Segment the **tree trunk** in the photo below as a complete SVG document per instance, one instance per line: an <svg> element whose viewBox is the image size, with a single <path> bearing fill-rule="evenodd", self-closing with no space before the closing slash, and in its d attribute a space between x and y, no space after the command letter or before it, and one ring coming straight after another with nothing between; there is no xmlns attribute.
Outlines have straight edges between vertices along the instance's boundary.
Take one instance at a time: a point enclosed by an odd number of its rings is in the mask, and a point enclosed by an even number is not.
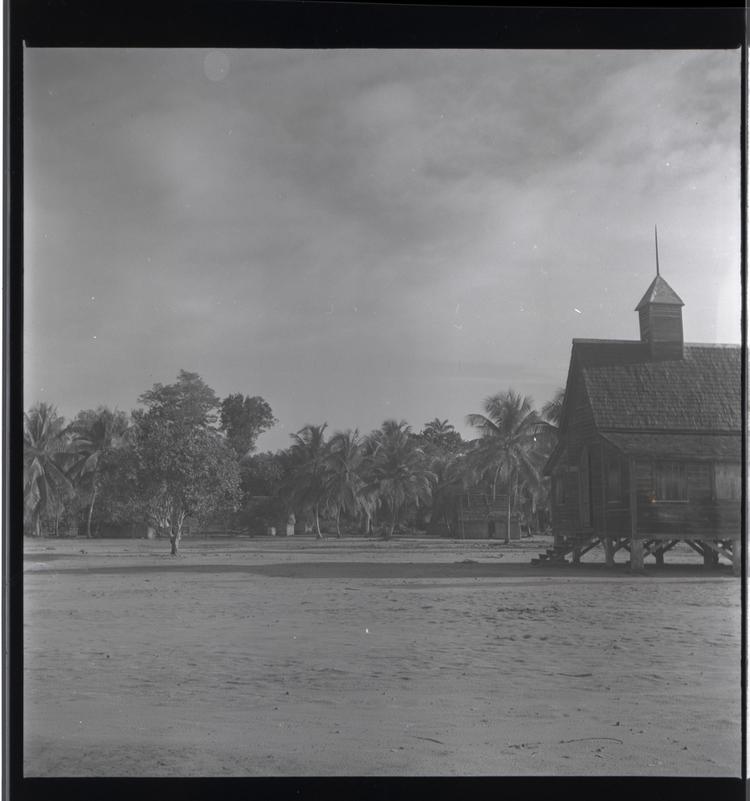
<svg viewBox="0 0 750 801"><path fill-rule="evenodd" d="M506 541L506 544L510 544L511 540L511 483L509 479L507 509Z"/></svg>
<svg viewBox="0 0 750 801"><path fill-rule="evenodd" d="M390 527L388 531L386 538L390 540L393 537L397 520L397 510L394 504L394 507Z"/></svg>
<svg viewBox="0 0 750 801"><path fill-rule="evenodd" d="M94 485L92 495L91 501L88 514L87 523L87 538L91 538L91 525L93 512L97 491L96 485Z"/></svg>
<svg viewBox="0 0 750 801"><path fill-rule="evenodd" d="M183 512L180 512L177 518L176 527L174 524L170 530L170 534L171 556L177 556L181 539L185 515Z"/></svg>
<svg viewBox="0 0 750 801"><path fill-rule="evenodd" d="M493 503L496 499L496 486L500 470L502 466L501 462L496 469L493 481L492 490L492 497Z"/></svg>
<svg viewBox="0 0 750 801"><path fill-rule="evenodd" d="M336 524L336 534L337 538L341 538L340 523L341 506L337 507Z"/></svg>
<svg viewBox="0 0 750 801"><path fill-rule="evenodd" d="M316 532L316 539L321 539L323 538L322 534L320 530L319 515L319 510L317 504L314 508L314 512Z"/></svg>

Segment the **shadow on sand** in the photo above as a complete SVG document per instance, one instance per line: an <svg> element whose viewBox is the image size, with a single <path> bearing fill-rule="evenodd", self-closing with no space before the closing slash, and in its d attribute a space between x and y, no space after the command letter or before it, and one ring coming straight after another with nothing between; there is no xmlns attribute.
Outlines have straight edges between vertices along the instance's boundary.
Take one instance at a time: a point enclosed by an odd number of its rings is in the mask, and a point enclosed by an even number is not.
<svg viewBox="0 0 750 801"><path fill-rule="evenodd" d="M601 563L562 566L538 567L523 563L496 564L469 560L457 562L321 562L263 564L197 563L179 557L165 559L158 564L128 565L99 565L50 568L44 573L85 574L143 574L172 572L202 574L240 574L282 578L319 579L357 579L486 578L563 577L571 579L641 577L645 578L722 577L732 578L731 566L706 567L701 564L685 564L647 565L642 572L631 572L628 564L616 564L612 569Z"/></svg>

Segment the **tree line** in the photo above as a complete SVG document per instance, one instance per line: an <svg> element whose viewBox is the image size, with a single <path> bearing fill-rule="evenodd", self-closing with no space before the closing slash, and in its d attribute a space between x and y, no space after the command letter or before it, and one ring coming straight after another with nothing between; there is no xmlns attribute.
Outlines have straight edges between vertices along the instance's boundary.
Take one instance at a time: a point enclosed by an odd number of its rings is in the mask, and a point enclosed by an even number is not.
<svg viewBox="0 0 750 801"><path fill-rule="evenodd" d="M257 438L277 422L268 403L261 397L234 393L221 400L198 374L182 370L173 384L156 384L137 399L141 407L129 413L104 407L79 412L69 424L49 403L38 403L24 414L24 533L34 536L96 536L117 526L139 525L169 539L175 555L188 522L196 526L218 525L225 530L252 532L282 524L301 524L320 539L326 529L338 535L358 533L388 537L433 526L454 537L456 510L467 490L481 490L494 500L501 492L508 502L506 541L510 538L510 514L522 517L531 529L542 525L549 498L541 470L554 445L562 398L561 391L537 413L530 399L509 390L486 399L481 413L469 414L466 419L479 437L466 442L447 420L432 419L417 434L405 421L387 420L375 431L363 435L357 430L329 431L327 424L308 424L292 435L290 447L274 452L256 453Z"/></svg>

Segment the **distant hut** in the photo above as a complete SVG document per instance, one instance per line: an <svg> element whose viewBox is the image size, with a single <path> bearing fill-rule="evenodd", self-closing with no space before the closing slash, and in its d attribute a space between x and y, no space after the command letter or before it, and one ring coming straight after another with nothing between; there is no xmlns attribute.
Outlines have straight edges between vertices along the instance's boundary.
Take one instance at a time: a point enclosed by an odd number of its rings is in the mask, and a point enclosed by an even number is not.
<svg viewBox="0 0 750 801"><path fill-rule="evenodd" d="M473 489L463 494L462 501L458 509L457 529L460 537L467 539L505 539L507 531L507 517L508 499L507 495L499 495L494 500L487 493ZM520 535L517 516L511 514L511 524L510 533L511 539L518 539Z"/></svg>
<svg viewBox="0 0 750 801"><path fill-rule="evenodd" d="M601 542L610 565L617 549L629 549L631 568L640 569L646 556L652 555L662 564L665 553L682 540L704 557L705 564L716 564L720 555L730 560L737 575L740 571L741 515L741 347L732 345L691 344L683 343L682 300L659 274L657 254L657 275L639 303L640 341L574 339L559 432L559 442L544 470L552 479L552 524L555 544L534 563L561 561L571 554L574 562Z"/></svg>

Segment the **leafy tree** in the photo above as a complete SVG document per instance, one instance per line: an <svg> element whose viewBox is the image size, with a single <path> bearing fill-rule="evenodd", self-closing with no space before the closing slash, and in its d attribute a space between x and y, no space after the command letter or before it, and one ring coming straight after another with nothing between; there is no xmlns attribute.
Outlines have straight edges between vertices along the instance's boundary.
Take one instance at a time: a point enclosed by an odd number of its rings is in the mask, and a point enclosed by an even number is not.
<svg viewBox="0 0 750 801"><path fill-rule="evenodd" d="M358 430L335 433L328 442L324 480L328 505L333 509L335 516L337 537L341 537L340 524L341 511L354 515L361 508L362 502L361 491L363 484L359 471L363 457L362 445Z"/></svg>
<svg viewBox="0 0 750 801"><path fill-rule="evenodd" d="M175 384L166 386L157 384L138 399L148 408L133 413L135 430L134 447L138 462L137 480L138 492L150 521L169 535L172 555L177 554L186 517L194 517L200 520L222 508L234 507L239 497L239 468L235 455L212 424L216 419L217 397L197 374L181 371Z"/></svg>
<svg viewBox="0 0 750 801"><path fill-rule="evenodd" d="M455 453L459 451L463 445L463 441L460 434L456 432L454 426L446 420L441 420L437 417L423 425L421 436L426 442L444 452L451 453Z"/></svg>
<svg viewBox="0 0 750 801"><path fill-rule="evenodd" d="M162 417L166 420L177 421L187 426L207 427L216 424L219 400L214 391L208 387L198 374L181 370L175 383L170 385L154 384L153 388L140 396L139 402L147 407L152 418Z"/></svg>
<svg viewBox="0 0 750 801"><path fill-rule="evenodd" d="M254 451L257 439L262 433L270 429L277 421L272 412L270 405L260 396L248 397L236 392L223 399L220 408L220 429L226 433L228 441L240 459L246 458Z"/></svg>
<svg viewBox="0 0 750 801"><path fill-rule="evenodd" d="M31 408L29 412L24 414L23 484L25 510L29 517L36 537L41 535L41 519L44 514L53 511L57 512L56 521L59 516L59 506L64 494L71 490L71 482L66 471L65 460L69 450L65 430L65 420L58 415L54 406L42 402Z"/></svg>
<svg viewBox="0 0 750 801"><path fill-rule="evenodd" d="M242 498L239 520L241 525L249 528L260 523L265 527L274 524L283 516L288 515L289 511L280 492L287 470L283 454L267 452L250 456L240 461L240 475Z"/></svg>
<svg viewBox="0 0 750 801"><path fill-rule="evenodd" d="M307 425L292 436L293 444L286 453L287 475L282 488L282 492L294 508L313 514L317 539L323 538L320 528L320 512L326 505L328 490L326 481L327 469L327 452L324 434L327 424L318 425Z"/></svg>
<svg viewBox="0 0 750 801"><path fill-rule="evenodd" d="M520 395L511 390L489 397L484 401L484 414L469 414L466 419L468 424L476 428L481 434L481 438L473 454L473 460L482 473L492 473L492 494L495 499L497 482L502 473L508 485L508 500L506 542L510 542L511 510L512 497L517 496L519 479L538 480L538 466L532 456L536 436L543 426L541 419L533 408L531 399Z"/></svg>
<svg viewBox="0 0 750 801"><path fill-rule="evenodd" d="M144 512L145 505L141 491L144 483L140 473L142 467L136 450L137 428L132 425L125 434L117 447L106 450L99 459L97 478L98 489L95 519L120 524L142 520L147 523L153 523Z"/></svg>
<svg viewBox="0 0 750 801"><path fill-rule="evenodd" d="M385 536L388 539L392 537L398 522L399 514L407 503L428 502L435 477L428 467L424 453L411 435L411 428L403 421L387 420L371 437L371 450L366 471L367 483L364 488L365 495L378 498L378 503L390 512L390 521Z"/></svg>
<svg viewBox="0 0 750 801"><path fill-rule="evenodd" d="M264 496L276 494L285 475L286 469L284 462L283 455L270 452L258 453L241 462L241 485L243 493L250 495L257 495Z"/></svg>
<svg viewBox="0 0 750 801"><path fill-rule="evenodd" d="M87 486L89 497L86 531L87 537L91 538L91 525L95 502L100 489L101 469L107 455L114 449L122 446L129 426L128 415L122 411L99 407L98 409L81 411L68 429L73 436L71 448L76 457L70 473L77 481L79 488L83 485Z"/></svg>

